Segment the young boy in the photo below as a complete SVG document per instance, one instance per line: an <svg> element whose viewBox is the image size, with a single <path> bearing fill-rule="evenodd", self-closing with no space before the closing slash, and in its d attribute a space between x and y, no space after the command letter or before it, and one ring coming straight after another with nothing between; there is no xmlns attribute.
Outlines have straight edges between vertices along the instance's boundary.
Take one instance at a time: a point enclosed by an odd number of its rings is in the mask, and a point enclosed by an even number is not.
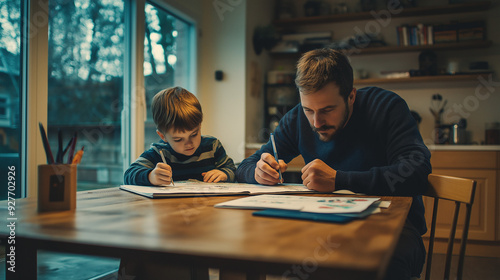
<svg viewBox="0 0 500 280"><path fill-rule="evenodd" d="M152 103L153 118L157 128L157 133L162 140L158 143L153 143L150 149L144 152L126 171L124 175L124 184L135 185L168 185L177 180L197 179L206 182L234 181L236 169L232 159L228 157L221 143L216 138L208 136L201 136L201 125L203 117L201 106L196 97L188 91L180 87L175 87L160 91L154 97ZM203 267L194 267L180 266L161 262L155 263L145 263L141 260L133 258L123 258L120 262L118 279L132 279L137 276L141 279L199 279L208 279L208 269ZM163 163L162 152L167 163Z"/></svg>
<svg viewBox="0 0 500 280"><path fill-rule="evenodd" d="M180 87L174 87L160 91L153 97L152 106L153 119L157 127L156 131L162 140L158 143L153 143L150 149L144 152L126 171L124 175L125 184L134 185L168 185L177 180L197 179L206 182L220 182L224 181L233 182L235 178L235 166L232 159L228 157L220 141L213 137L207 136L201 136L201 126L203 115L200 103L192 93ZM160 151L162 152L166 163L164 163Z"/></svg>

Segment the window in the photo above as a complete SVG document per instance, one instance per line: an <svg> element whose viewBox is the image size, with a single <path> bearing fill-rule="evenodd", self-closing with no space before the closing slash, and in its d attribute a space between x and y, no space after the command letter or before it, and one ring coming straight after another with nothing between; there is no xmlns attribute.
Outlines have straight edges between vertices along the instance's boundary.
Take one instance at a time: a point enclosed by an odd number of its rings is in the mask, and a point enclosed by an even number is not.
<svg viewBox="0 0 500 280"><path fill-rule="evenodd" d="M10 106L9 104L10 98L11 97L5 94L0 94L0 127L9 126L10 124Z"/></svg>
<svg viewBox="0 0 500 280"><path fill-rule="evenodd" d="M0 108L0 167L2 171L0 174L0 183L2 187L0 194L0 200L7 198L8 167L14 168L15 197L21 197L21 107L21 96L22 92L21 83L22 63L21 28L21 1L5 0L0 0Z"/></svg>
<svg viewBox="0 0 500 280"><path fill-rule="evenodd" d="M144 125L145 129L145 150L149 149L151 143L158 142L159 138L156 133L156 127L153 121L150 107L153 96L159 91L169 87L180 86L190 90L191 80L191 67L190 54L192 41L191 39L192 25L158 6L147 3L145 7L145 14L146 26L144 42L144 83L145 85L147 118Z"/></svg>
<svg viewBox="0 0 500 280"><path fill-rule="evenodd" d="M59 1L49 0L48 71L48 137L52 147L57 147L58 130L62 131L64 146L68 142L74 133L78 133L77 149L84 147L84 156L78 168L78 190L115 186L123 183L122 132L121 114L123 103L124 73L125 40L124 19L124 2L120 0L109 1L105 0L90 1L82 0Z"/></svg>
<svg viewBox="0 0 500 280"><path fill-rule="evenodd" d="M147 118L145 122L146 148L157 139L149 107L153 95L160 90L172 86L182 86L192 91L194 83L194 25L162 5L146 3L143 10L137 11L133 6L140 7L140 2L117 0L65 0L33 1L11 0L0 0L0 168L16 166L16 196L20 197L30 193L36 186L36 165L40 157L32 156L35 160L25 161L26 155L35 148L32 142L39 142L39 132L33 131L34 123L27 123L27 113L35 102L25 97L30 94L37 94L37 100L43 100L47 94L47 106L35 106L36 114L30 115L38 121L46 122L35 118L47 115L47 134L54 154L58 144L58 130L63 132L63 145L68 143L74 133L78 133L77 150L84 146L84 157L78 168L78 191L93 188L115 187L123 182L123 167L129 165L130 150L135 143L142 145L144 135L130 135L132 124L142 131L144 126L127 113L146 114L143 110L133 111L131 84L144 84L147 97ZM133 26L145 26L145 38L140 31L140 41L144 40L144 49L138 48L136 53L144 54L144 61L133 61L132 45L138 38L134 37ZM142 62L145 70L139 77L132 75L131 65ZM48 13L48 17L36 19L41 26L33 25L26 10L34 17L39 12ZM27 62L38 67L47 65L47 73L26 68ZM136 12L145 14L145 23L138 23L131 14ZM26 86L32 81L28 75L35 73L35 81L43 81L30 88ZM6 182L8 173L0 171L0 182ZM29 192L23 190L25 180L30 181ZM0 200L7 198L7 191L0 191ZM44 19L48 19L48 33L39 33L46 32ZM40 50L48 49L48 59ZM43 87L46 76L48 88ZM35 51L27 46L36 46ZM29 45L34 38L36 43Z"/></svg>

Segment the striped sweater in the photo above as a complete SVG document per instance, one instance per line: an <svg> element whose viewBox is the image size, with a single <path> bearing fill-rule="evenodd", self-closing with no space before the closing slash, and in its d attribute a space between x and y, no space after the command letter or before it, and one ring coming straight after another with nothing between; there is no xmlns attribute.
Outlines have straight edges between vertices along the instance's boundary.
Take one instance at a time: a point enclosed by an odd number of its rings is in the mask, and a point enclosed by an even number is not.
<svg viewBox="0 0 500 280"><path fill-rule="evenodd" d="M125 184L132 185L152 185L148 178L149 173L154 169L157 163L162 161L159 151L162 150L167 163L172 169L174 181L179 181L191 179L203 180L202 173L215 169L217 169L225 173L228 177L227 182L234 182L236 169L233 160L227 156L225 150L219 140L210 136L202 136L200 145L193 155L189 156L183 155L175 152L169 144L161 140L157 143L153 143L150 149L146 151L125 171L124 178Z"/></svg>

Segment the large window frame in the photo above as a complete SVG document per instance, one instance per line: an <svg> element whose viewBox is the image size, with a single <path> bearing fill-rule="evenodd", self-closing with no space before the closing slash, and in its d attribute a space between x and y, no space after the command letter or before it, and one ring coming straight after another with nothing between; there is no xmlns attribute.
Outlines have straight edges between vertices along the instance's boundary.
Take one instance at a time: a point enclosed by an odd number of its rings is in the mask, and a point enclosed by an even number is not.
<svg viewBox="0 0 500 280"><path fill-rule="evenodd" d="M46 126L47 120L48 81L47 76L48 62L47 58L48 48L48 1L35 1L23 0L23 9L24 13L23 24L23 66L22 77L23 87L22 96L23 102L22 113L25 118L22 125L22 154L21 165L23 182L22 187L22 197L37 197L38 165L46 163L46 159L38 127L39 122ZM143 65L145 19L144 12L146 0L124 0L125 4L126 31L125 44L129 55L125 55L124 88L124 105L122 113L122 153L124 170L143 152L144 142L144 120L146 113L144 86ZM196 69L197 63L197 46L196 35L197 25L195 20L171 6L161 1L147 1L167 10L191 24L190 39L190 51L191 55L190 68L191 75L190 90L195 91L196 87L197 73Z"/></svg>

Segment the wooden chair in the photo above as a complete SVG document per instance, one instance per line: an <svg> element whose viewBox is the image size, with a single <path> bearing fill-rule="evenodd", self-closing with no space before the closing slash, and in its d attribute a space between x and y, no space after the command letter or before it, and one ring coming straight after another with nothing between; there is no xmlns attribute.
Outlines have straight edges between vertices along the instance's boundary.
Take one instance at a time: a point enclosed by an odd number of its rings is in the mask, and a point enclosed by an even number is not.
<svg viewBox="0 0 500 280"><path fill-rule="evenodd" d="M460 207L461 203L465 204L466 210L462 236L460 246L458 266L457 276L456 280L462 280L463 266L471 212L476 186L476 181L468 179L432 174L428 175L429 188L425 196L434 198L431 226L427 259L427 264L425 278L426 280L430 279L433 250L436 225L436 218L438 211L438 202L442 199L455 202L454 214L448 242L444 275L444 279L450 279L451 260Z"/></svg>

